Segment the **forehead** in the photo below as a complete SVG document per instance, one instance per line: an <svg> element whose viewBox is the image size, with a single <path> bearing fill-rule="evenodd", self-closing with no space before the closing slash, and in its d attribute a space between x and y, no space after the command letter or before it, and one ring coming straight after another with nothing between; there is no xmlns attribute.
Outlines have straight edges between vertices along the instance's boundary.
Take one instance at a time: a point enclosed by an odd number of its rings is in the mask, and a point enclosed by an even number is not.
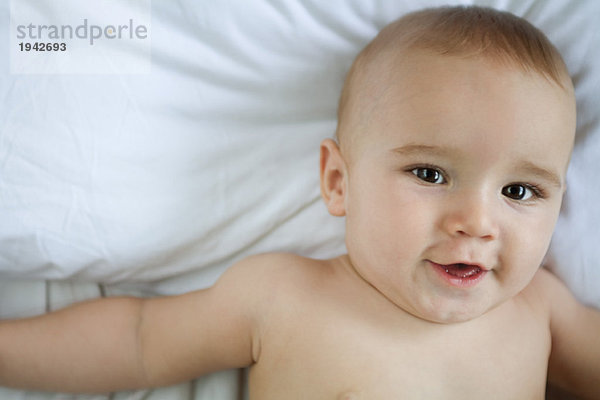
<svg viewBox="0 0 600 400"><path fill-rule="evenodd" d="M358 125L361 132L360 145L371 147L378 145L399 147L411 143L426 145L444 145L467 152L473 151L490 156L504 156L506 151L515 156L545 159L550 163L562 163L566 169L574 135L575 119L574 97L570 87L565 89L538 74L482 58L464 58L436 55L426 52L421 52L381 66L381 71L370 84L363 85L363 99L371 99L370 103L364 101ZM553 147L553 153L549 155L546 147ZM366 77L364 83L371 79Z"/></svg>

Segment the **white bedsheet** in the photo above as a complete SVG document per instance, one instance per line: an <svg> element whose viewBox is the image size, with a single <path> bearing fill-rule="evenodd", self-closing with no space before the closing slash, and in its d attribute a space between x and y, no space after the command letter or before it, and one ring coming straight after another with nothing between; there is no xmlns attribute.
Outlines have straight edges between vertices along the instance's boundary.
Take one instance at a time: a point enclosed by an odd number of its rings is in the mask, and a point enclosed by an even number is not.
<svg viewBox="0 0 600 400"><path fill-rule="evenodd" d="M280 250L327 258L343 251L343 220L328 216L318 197L318 147L320 140L334 134L336 104L344 75L356 52L390 20L414 8L445 3L440 1L256 1L234 0L226 2L192 1L153 1L151 12L151 73L11 75L6 64L0 80L1 110L0 163L0 276L113 282L158 280L194 273L193 286L210 284L232 261L251 253ZM525 16L547 33L564 55L577 86L579 117L578 143L569 175L569 191L551 253L558 272L584 301L599 303L600 270L597 266L600 213L596 204L600 184L594 168L600 149L598 136L600 45L597 20L600 8L597 1L477 1ZM52 15L63 12L60 2L30 0L13 3L31 5L52 22ZM0 13L10 16L9 2L3 2ZM8 41L1 41L0 48L7 54ZM14 34L5 23L4 35ZM179 283L169 286L169 290L178 290Z"/></svg>

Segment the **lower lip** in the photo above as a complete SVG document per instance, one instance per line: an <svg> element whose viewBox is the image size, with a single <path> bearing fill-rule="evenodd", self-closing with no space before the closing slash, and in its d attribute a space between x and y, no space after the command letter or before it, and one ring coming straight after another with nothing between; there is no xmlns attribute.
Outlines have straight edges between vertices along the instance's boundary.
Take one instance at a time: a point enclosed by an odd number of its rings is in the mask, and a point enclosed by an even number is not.
<svg viewBox="0 0 600 400"><path fill-rule="evenodd" d="M444 281L452 286L456 287L465 288L473 287L480 283L488 271L481 269L476 273L473 274L466 277L459 277L446 272L446 267L442 265L429 261L429 263L437 273Z"/></svg>

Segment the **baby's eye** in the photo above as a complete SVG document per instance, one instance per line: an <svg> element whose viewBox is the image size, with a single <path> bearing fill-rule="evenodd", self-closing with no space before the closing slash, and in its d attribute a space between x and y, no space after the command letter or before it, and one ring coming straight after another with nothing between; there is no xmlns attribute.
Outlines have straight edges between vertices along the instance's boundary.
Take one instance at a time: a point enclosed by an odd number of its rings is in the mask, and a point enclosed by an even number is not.
<svg viewBox="0 0 600 400"><path fill-rule="evenodd" d="M524 200L528 200L535 196L540 197L535 187L523 184L512 184L505 186L502 190L502 194L510 199L523 201Z"/></svg>
<svg viewBox="0 0 600 400"><path fill-rule="evenodd" d="M428 167L419 167L411 169L411 172L420 179L428 183L441 184L445 183L446 181L442 172L434 168Z"/></svg>

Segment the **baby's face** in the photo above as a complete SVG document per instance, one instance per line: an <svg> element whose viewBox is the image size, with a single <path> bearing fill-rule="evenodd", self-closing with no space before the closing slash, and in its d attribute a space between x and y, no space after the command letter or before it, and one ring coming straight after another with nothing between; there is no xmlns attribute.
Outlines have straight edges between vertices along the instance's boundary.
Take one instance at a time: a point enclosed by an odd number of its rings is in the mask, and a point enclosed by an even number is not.
<svg viewBox="0 0 600 400"><path fill-rule="evenodd" d="M349 164L343 208L347 218L347 245L350 259L360 275L396 305L420 318L437 322L457 322L475 318L517 294L530 282L545 255L560 208L566 171L572 145L575 125L574 101L571 89L566 90L538 75L481 59L465 59L421 53L400 64L385 87L372 90L377 94L368 115L362 117L360 126L362 138L358 140Z"/></svg>

